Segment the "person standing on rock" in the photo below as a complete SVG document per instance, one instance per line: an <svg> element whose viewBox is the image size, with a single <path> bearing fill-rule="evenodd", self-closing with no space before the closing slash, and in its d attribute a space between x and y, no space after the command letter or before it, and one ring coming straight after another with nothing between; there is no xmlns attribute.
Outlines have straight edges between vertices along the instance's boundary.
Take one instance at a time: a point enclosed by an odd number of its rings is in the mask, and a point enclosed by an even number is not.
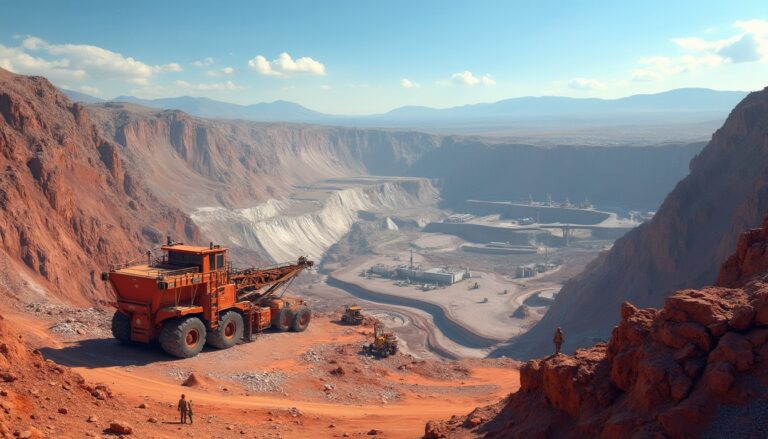
<svg viewBox="0 0 768 439"><path fill-rule="evenodd" d="M558 355L560 353L561 347L564 341L564 336L561 327L557 327L554 336L553 340L555 347L555 355Z"/></svg>
<svg viewBox="0 0 768 439"><path fill-rule="evenodd" d="M178 409L180 413L180 422L181 424L185 424L186 422L188 411L189 406L184 394L181 394L181 397L178 403Z"/></svg>

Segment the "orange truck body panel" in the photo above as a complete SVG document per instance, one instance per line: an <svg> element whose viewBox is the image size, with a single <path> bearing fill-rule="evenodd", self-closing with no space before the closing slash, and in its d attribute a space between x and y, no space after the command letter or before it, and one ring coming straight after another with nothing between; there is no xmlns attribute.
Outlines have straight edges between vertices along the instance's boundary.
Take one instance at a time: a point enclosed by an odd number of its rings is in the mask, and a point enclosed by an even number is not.
<svg viewBox="0 0 768 439"><path fill-rule="evenodd" d="M210 329L217 328L220 314L230 308L252 316L253 331L259 331L270 326L271 312L269 307L257 305L247 300L238 301L238 288L235 282L243 279L230 270L227 259L226 249L219 246L201 247L175 244L161 247L167 254L163 259L140 264L116 266L111 268L106 278L110 283L117 296L117 308L131 318L131 340L146 343L158 337L165 320L196 314ZM296 276L303 268L297 270L290 266L282 266L283 271L277 273L284 278ZM258 273L272 273L282 267L252 271ZM262 285L257 281L247 285L250 291ZM266 274L258 279L267 279ZM269 285L267 280L263 285Z"/></svg>

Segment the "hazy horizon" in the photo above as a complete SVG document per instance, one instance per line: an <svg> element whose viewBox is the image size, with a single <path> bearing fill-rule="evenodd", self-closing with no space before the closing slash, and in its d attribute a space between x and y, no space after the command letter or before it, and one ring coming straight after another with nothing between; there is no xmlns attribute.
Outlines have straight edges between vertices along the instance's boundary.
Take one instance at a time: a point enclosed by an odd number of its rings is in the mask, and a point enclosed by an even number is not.
<svg viewBox="0 0 768 439"><path fill-rule="evenodd" d="M353 115L378 114L403 106L442 108L497 101L520 96L551 96L611 98L695 87L723 90L761 90L768 75L768 21L757 1L735 8L714 2L647 3L630 7L592 3L518 5L494 1L477 8L433 2L372 4L346 1L325 5L297 2L266 3L230 2L225 8L191 4L134 2L121 6L92 1L72 5L32 1L9 4L0 20L0 66L17 73L48 76L57 86L102 98L127 95L145 99L187 95L243 105L281 100L294 102L323 113Z"/></svg>

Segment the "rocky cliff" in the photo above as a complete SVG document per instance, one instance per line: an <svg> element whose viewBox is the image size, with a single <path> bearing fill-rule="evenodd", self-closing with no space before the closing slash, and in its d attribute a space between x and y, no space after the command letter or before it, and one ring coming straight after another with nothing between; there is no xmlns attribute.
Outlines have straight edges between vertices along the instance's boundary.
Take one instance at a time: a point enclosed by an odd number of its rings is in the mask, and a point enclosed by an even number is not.
<svg viewBox="0 0 768 439"><path fill-rule="evenodd" d="M441 183L441 193L446 206L463 209L463 202L468 199L497 200L526 200L529 196L542 201L549 195L560 201L570 198L575 203L587 198L600 206L622 206L638 209L655 210L676 183L688 174L688 163L703 147L704 143L674 144L659 146L624 146L588 147L562 146L550 148L516 144L498 144L470 139L449 137L443 140L440 148L428 151L412 165L408 172L413 175L438 179Z"/></svg>
<svg viewBox="0 0 768 439"><path fill-rule="evenodd" d="M201 207L249 208L273 198L284 198L293 191L293 186L317 182L322 179L365 175L401 175L418 157L440 145L440 137L414 132L397 132L291 124L199 119L174 110L160 111L123 103L106 103L87 107L105 136L114 139L133 164L133 168L144 177L149 187L162 199L191 211Z"/></svg>
<svg viewBox="0 0 768 439"><path fill-rule="evenodd" d="M562 326L567 335L566 350L591 344L597 339L606 339L616 322L621 303L627 300L640 306L661 306L665 298L675 290L706 285L714 282L718 266L734 249L738 232L761 224L762 216L768 209L768 89L749 95L736 107L702 152L691 161L689 175L679 183L667 197L652 221L632 231L616 242L611 250L597 258L583 273L567 282L547 314L531 331L497 352L521 358L541 356L549 350L551 336L556 326Z"/></svg>
<svg viewBox="0 0 768 439"><path fill-rule="evenodd" d="M740 238L738 251L723 265L718 278L723 282L740 288L719 286L678 291L666 299L662 309L639 309L627 302L621 306L620 321L613 331L609 342L578 350L573 356L559 354L526 363L521 369L521 389L498 404L477 410L465 418L456 418L446 423L430 423L426 437L477 435L492 438L600 437L615 438L765 437L768 432L768 290L767 220L764 227L747 233Z"/></svg>
<svg viewBox="0 0 768 439"><path fill-rule="evenodd" d="M291 192L293 185L310 183L327 178L367 175L408 176L438 179L447 206L456 207L468 198L509 200L527 198L529 194L541 200L549 193L559 201L569 196L574 202L588 198L594 202L655 209L676 182L685 176L689 160L702 149L702 144L668 145L649 147L569 147L547 148L524 145L499 144L483 140L429 135L417 132L223 120L210 120L193 117L179 111L150 109L126 103L102 103L86 107L103 134L121 145L149 186L165 199L191 208L220 206L234 208L250 208L271 198L283 198Z"/></svg>
<svg viewBox="0 0 768 439"><path fill-rule="evenodd" d="M199 236L196 227L182 212L161 202L146 189L137 175L126 165L125 158L118 145L101 136L82 106L71 102L44 78L19 76L0 69L0 253L0 285L17 297L29 299L33 292L82 304L109 297L98 275L111 262L124 261L140 255L143 250L160 242L168 231L181 239L194 240Z"/></svg>

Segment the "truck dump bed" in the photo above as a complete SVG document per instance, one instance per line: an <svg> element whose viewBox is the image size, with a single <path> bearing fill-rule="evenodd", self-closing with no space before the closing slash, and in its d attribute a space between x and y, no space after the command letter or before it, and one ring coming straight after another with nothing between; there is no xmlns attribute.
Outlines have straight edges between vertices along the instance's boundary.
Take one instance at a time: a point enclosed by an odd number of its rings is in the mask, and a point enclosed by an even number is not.
<svg viewBox="0 0 768 439"><path fill-rule="evenodd" d="M198 271L196 267L190 268L164 267L150 266L146 264L141 264L122 268L120 268L114 271L114 273L140 277L143 277L155 279L185 274L194 273Z"/></svg>

